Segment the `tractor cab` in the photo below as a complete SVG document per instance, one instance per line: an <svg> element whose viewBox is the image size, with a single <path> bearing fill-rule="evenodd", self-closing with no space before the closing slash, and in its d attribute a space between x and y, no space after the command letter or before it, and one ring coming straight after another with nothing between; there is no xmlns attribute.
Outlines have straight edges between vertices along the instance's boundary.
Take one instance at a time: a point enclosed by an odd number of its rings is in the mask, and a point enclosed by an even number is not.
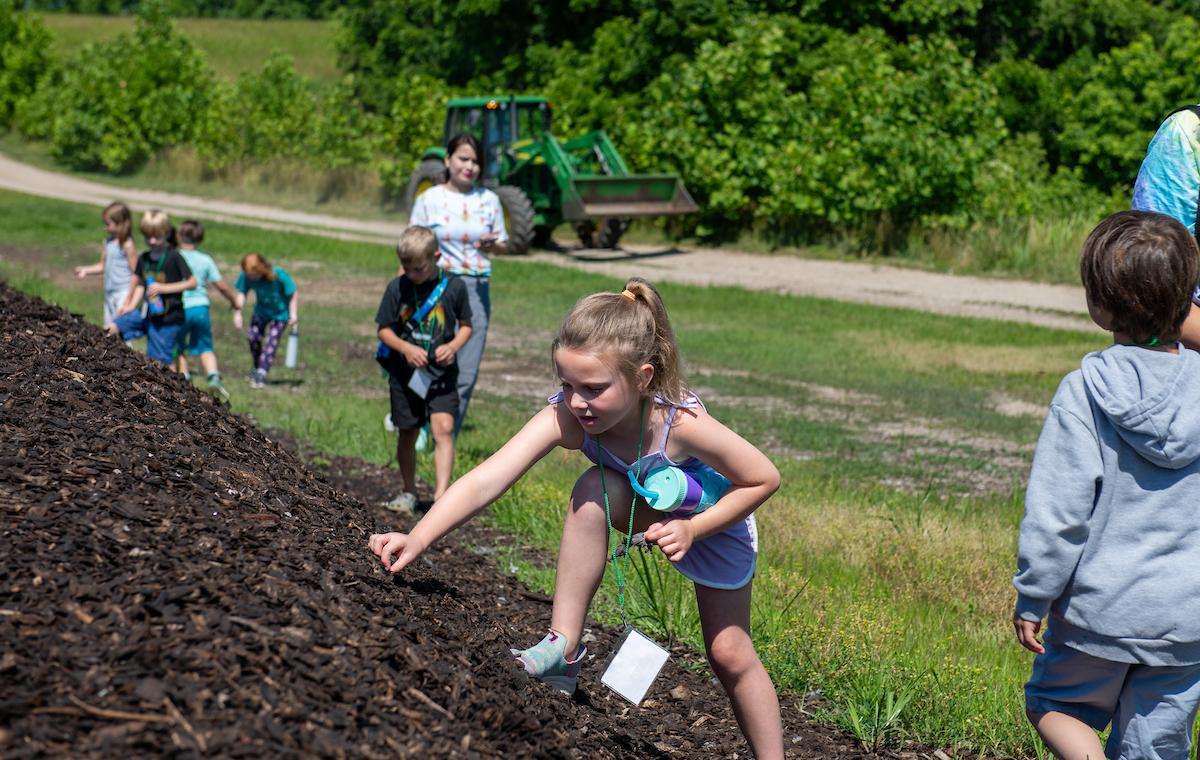
<svg viewBox="0 0 1200 760"><path fill-rule="evenodd" d="M459 133L470 133L481 141L485 156L484 176L493 179L500 176L503 157L518 143L532 143L550 131L550 105L546 98L523 96L500 98L463 98L450 100L447 111L443 143Z"/></svg>

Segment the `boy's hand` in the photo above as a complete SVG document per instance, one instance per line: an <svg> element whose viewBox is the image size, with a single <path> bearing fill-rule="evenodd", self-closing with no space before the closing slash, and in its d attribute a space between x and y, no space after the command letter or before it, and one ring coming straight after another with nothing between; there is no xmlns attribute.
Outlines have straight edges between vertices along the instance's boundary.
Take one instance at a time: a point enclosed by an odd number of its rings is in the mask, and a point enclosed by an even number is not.
<svg viewBox="0 0 1200 760"><path fill-rule="evenodd" d="M160 283L156 282L147 286L145 292L145 297L149 300L155 298L161 294L161 288Z"/></svg>
<svg viewBox="0 0 1200 760"><path fill-rule="evenodd" d="M443 366L447 366L453 362L457 351L448 344L442 344L435 349L434 354L436 363Z"/></svg>
<svg viewBox="0 0 1200 760"><path fill-rule="evenodd" d="M671 519L666 521L655 523L648 527L644 534L647 542L657 544L667 558L672 562L678 562L685 556L695 539L695 531L689 519Z"/></svg>
<svg viewBox="0 0 1200 760"><path fill-rule="evenodd" d="M402 350L406 360L410 367L417 368L428 366L428 352L414 345L406 343Z"/></svg>
<svg viewBox="0 0 1200 760"><path fill-rule="evenodd" d="M381 561L383 565L389 572L397 573L417 558L427 548L418 540L414 539L408 534L394 532L383 534L372 534L369 539L369 546L371 550Z"/></svg>
<svg viewBox="0 0 1200 760"><path fill-rule="evenodd" d="M1045 649L1041 642L1037 640L1037 635L1040 631L1042 625L1041 621L1033 622L1023 619L1015 615L1013 621L1016 633L1017 640L1022 646L1036 654L1041 654L1045 652Z"/></svg>

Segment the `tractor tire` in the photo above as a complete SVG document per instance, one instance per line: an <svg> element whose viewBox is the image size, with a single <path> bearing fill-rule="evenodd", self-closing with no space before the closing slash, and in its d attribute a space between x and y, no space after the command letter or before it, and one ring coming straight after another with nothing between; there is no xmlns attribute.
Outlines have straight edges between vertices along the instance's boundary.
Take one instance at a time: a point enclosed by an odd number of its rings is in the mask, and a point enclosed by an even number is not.
<svg viewBox="0 0 1200 760"><path fill-rule="evenodd" d="M496 190L505 216L505 225L508 235L507 253L515 255L526 254L535 235L534 208L525 192L517 186L501 185Z"/></svg>
<svg viewBox="0 0 1200 760"><path fill-rule="evenodd" d="M585 248L608 249L616 248L621 236L628 226L628 221L614 218L602 219L599 224L589 220L578 224L576 229L582 244Z"/></svg>
<svg viewBox="0 0 1200 760"><path fill-rule="evenodd" d="M417 196L434 186L446 182L447 178L447 171L444 161L433 159L427 159L422 161L412 173L405 195L405 205L406 213L411 215Z"/></svg>

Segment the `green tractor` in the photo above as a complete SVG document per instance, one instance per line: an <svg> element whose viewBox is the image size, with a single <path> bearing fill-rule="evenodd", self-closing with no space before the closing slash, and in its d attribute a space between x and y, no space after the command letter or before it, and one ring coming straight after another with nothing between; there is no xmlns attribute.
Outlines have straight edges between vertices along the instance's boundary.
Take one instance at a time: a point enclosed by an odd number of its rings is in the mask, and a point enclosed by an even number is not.
<svg viewBox="0 0 1200 760"><path fill-rule="evenodd" d="M497 193L504 210L510 253L525 253L531 245L542 246L549 242L552 230L563 221L572 222L585 248L615 248L631 218L694 213L698 208L679 178L673 175L632 175L605 131L595 131L566 142L559 142L550 131L551 104L544 98L529 96L454 98L448 104L443 144L456 133L469 132L483 143L484 183ZM406 195L406 207L410 213L417 195L446 179L445 148L427 148L411 177Z"/></svg>

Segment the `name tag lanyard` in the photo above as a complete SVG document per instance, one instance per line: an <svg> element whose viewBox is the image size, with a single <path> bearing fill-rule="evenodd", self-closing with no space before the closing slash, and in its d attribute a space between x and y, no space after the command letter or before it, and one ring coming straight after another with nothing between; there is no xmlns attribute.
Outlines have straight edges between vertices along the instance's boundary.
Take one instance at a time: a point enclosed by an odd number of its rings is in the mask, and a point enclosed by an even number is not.
<svg viewBox="0 0 1200 760"><path fill-rule="evenodd" d="M439 272L439 280L434 289L415 313L407 320L411 327L411 337L423 347L428 355L435 339L434 335L441 325L437 317L433 311L445 289L449 278ZM426 398L435 378L426 366L414 370L407 386L421 398ZM413 284L413 301L415 306L417 299L416 286Z"/></svg>
<svg viewBox="0 0 1200 760"><path fill-rule="evenodd" d="M600 681L622 697L636 705L640 704L669 656L668 652L628 623L624 596L627 566L633 534L634 516L638 495L635 490L631 503L623 556L617 555L617 545L612 541L613 528L609 498L605 481L605 458L600 436L595 436L600 457L600 475L608 532L608 539L618 590L618 595L624 634L616 649L610 657ZM643 399L639 419L639 438L637 451L636 478L640 481L645 427L646 403ZM630 478L636 477L630 472Z"/></svg>

